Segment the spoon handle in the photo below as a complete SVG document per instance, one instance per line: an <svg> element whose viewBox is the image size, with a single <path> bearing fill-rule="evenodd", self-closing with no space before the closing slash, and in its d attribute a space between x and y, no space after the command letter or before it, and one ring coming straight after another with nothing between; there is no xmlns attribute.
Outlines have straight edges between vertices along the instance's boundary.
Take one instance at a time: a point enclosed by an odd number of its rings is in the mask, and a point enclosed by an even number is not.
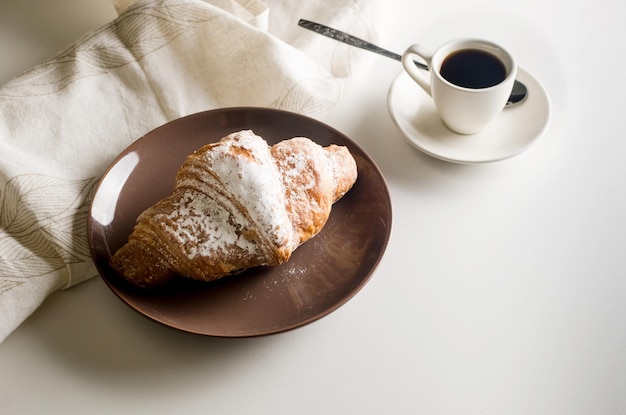
<svg viewBox="0 0 626 415"><path fill-rule="evenodd" d="M401 61L401 55L395 53L377 46L364 40L354 36L330 27L304 19L300 19L298 25L302 27L313 31L320 34L344 43L385 56L398 61ZM414 62L417 66L423 69L428 70L427 66L419 62Z"/></svg>

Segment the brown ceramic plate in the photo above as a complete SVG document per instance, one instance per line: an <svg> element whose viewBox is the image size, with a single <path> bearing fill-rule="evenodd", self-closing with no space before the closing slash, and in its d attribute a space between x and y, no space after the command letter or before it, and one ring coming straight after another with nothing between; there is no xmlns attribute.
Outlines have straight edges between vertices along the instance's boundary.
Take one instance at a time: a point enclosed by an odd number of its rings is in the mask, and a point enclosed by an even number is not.
<svg viewBox="0 0 626 415"><path fill-rule="evenodd" d="M370 157L352 141L334 129L311 118L284 111L260 108L225 108L195 114L165 124L139 139L119 155L103 176L93 198L88 223L88 231L91 254L101 276L114 293L131 308L151 319L180 330L199 334L226 337L243 337L270 334L296 328L321 318L338 308L358 292L369 279L384 253L391 231L391 206L388 190L380 171ZM271 144L296 136L306 136L324 146L332 143L347 146L357 162L359 177L352 190L334 205L330 218L321 232L296 250L288 262L280 266L250 269L241 274L209 283L202 283L181 279L155 290L142 290L131 287L108 266L109 257L126 242L139 214L148 207L171 192L176 172L187 155L207 143L216 141L228 134L243 129L251 129Z"/></svg>

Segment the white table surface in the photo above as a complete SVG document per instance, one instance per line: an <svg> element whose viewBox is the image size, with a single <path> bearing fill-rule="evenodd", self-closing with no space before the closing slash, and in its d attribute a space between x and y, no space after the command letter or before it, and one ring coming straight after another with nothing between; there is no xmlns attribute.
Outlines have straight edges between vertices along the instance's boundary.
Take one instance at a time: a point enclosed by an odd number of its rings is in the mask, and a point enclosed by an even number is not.
<svg viewBox="0 0 626 415"><path fill-rule="evenodd" d="M377 162L389 183L395 223L386 255L369 284L343 307L321 320L297 330L262 338L227 340L185 334L153 323L124 306L98 278L51 296L40 309L0 345L0 411L5 414L49 413L367 414L625 414L626 405L626 135L623 130L626 89L622 74L626 44L626 3L609 0L422 0L393 0L386 3L382 45L399 52L416 41L433 47L447 39L463 36L485 37L508 46L520 64L542 82L550 96L553 112L549 127L533 149L513 159L485 165L456 165L428 157L406 143L394 126L385 106L388 87L400 70L398 63L373 54L332 115L324 120L358 142ZM116 16L108 0L0 0L0 84L5 82Z"/></svg>

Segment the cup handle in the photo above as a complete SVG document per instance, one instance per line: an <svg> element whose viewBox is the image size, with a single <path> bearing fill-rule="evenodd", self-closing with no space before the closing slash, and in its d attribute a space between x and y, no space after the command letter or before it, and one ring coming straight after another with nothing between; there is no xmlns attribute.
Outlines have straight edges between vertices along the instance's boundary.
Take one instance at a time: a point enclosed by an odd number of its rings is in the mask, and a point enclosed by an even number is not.
<svg viewBox="0 0 626 415"><path fill-rule="evenodd" d="M432 95L431 91L430 76L427 70L418 68L413 61L413 57L416 56L424 60L430 68L432 53L424 47L418 44L414 44L407 48L402 57L402 64L407 72L418 84L426 92L430 95Z"/></svg>

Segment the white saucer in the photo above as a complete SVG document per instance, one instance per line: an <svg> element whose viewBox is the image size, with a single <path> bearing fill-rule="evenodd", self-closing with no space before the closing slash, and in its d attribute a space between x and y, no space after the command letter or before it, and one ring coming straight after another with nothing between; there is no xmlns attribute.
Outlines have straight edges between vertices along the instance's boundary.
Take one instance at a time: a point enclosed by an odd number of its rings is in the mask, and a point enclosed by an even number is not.
<svg viewBox="0 0 626 415"><path fill-rule="evenodd" d="M404 71L399 74L390 86L387 103L389 112L395 124L409 143L425 153L443 160L460 163L484 163L506 159L519 154L528 149L540 136L547 126L550 118L550 102L545 90L538 81L522 68L518 68L517 79L527 86L529 93L525 101L517 106L504 109L499 117L482 132L474 135L462 135L454 133L445 126L436 111L432 100Z"/></svg>

